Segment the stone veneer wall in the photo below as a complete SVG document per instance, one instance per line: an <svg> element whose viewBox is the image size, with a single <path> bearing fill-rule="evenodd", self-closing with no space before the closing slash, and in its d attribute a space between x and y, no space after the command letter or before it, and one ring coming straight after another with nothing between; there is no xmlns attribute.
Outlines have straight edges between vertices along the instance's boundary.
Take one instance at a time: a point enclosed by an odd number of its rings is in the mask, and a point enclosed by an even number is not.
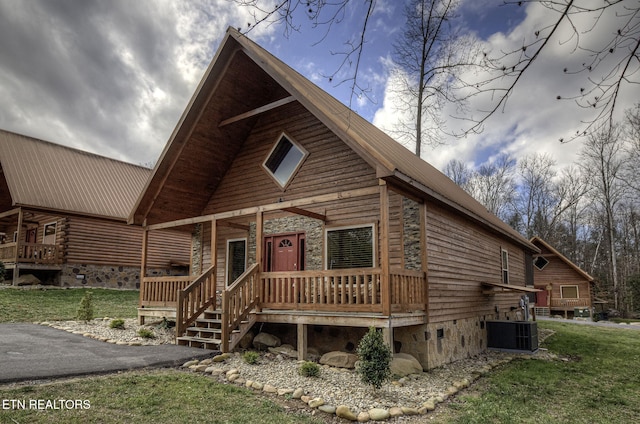
<svg viewBox="0 0 640 424"><path fill-rule="evenodd" d="M109 266L86 264L65 264L59 275L59 285L62 287L75 287L82 286L106 288L135 289L140 289L140 267ZM148 276L164 276L173 274L172 270L166 269L153 269L147 271Z"/></svg>
<svg viewBox="0 0 640 424"><path fill-rule="evenodd" d="M421 258L420 217L420 205L416 202L407 198L403 198L402 206L403 210L403 235L404 259L405 269L414 270L421 270Z"/></svg>
<svg viewBox="0 0 640 424"><path fill-rule="evenodd" d="M488 320L514 320L519 319L515 312L506 312L499 314L495 314L488 316L476 317L410 327L394 328L394 352L411 354L420 362L425 370L435 368L454 361L474 356L483 352L487 349L487 339L485 323Z"/></svg>

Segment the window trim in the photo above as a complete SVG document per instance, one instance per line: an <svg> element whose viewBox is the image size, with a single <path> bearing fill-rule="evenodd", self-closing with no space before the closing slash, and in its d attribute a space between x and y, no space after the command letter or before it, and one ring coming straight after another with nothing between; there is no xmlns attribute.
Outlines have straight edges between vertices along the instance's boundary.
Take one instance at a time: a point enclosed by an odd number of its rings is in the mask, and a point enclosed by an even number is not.
<svg viewBox="0 0 640 424"><path fill-rule="evenodd" d="M283 131L278 137L262 163L262 167L273 180L282 190L286 190L306 159L309 155L309 152L294 139L285 132ZM283 138L284 138L302 153L302 157L294 168L284 184L280 181L267 165L267 163Z"/></svg>
<svg viewBox="0 0 640 424"><path fill-rule="evenodd" d="M579 287L578 285L570 284L566 284L564 285L560 285L560 295L561 299L578 299L580 298L579 291ZM566 287L575 287L576 295L576 297L564 297L563 294L563 288L565 288Z"/></svg>
<svg viewBox="0 0 640 424"><path fill-rule="evenodd" d="M534 267L540 271L544 270L548 265L549 265L550 261L542 255L538 255L533 261L533 265L536 266ZM544 259L547 262L541 267L537 266L537 262L540 258Z"/></svg>
<svg viewBox="0 0 640 424"><path fill-rule="evenodd" d="M229 276L230 277L229 273L230 269L229 268L231 264L230 261L230 244L234 242L240 242L240 241L244 242L245 247L244 260L244 270L243 272L247 270L248 260L248 241L246 237L239 238L231 238L226 240L226 252L225 257L226 255L225 278L225 283L227 287L234 282L229 280Z"/></svg>
<svg viewBox="0 0 640 424"><path fill-rule="evenodd" d="M501 248L501 275L502 283L508 285L510 280L509 275L509 253L507 249Z"/></svg>
<svg viewBox="0 0 640 424"><path fill-rule="evenodd" d="M366 224L360 224L340 226L334 226L325 228L324 235L324 270L330 270L328 262L328 249L329 245L328 240L328 235L330 231L348 230L352 229L367 228L371 228L372 236L372 268L378 267L376 262L377 256L376 252L378 251L377 243L377 239L376 226L374 223L368 223Z"/></svg>

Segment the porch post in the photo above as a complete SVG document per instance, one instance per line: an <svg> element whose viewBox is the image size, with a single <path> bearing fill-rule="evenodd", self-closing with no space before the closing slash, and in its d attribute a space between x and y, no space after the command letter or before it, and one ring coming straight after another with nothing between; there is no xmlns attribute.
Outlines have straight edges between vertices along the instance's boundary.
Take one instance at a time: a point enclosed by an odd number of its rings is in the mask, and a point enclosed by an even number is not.
<svg viewBox="0 0 640 424"><path fill-rule="evenodd" d="M379 179L380 189L380 242L381 294L382 312L383 316L391 316L391 302L389 254L389 192L388 187L385 181Z"/></svg>
<svg viewBox="0 0 640 424"><path fill-rule="evenodd" d="M263 232L264 216L262 210L258 210L256 214L256 256L255 260L258 265L258 271L256 277L258 285L258 301L256 307L256 311L261 311L261 301L264 299L263 286L261 279L261 273L263 270L263 265L262 261L263 253Z"/></svg>
<svg viewBox="0 0 640 424"><path fill-rule="evenodd" d="M13 273L13 279L12 284L17 286L19 274L19 267L20 263L19 258L19 250L24 236L22 232L23 218L23 211L20 207L18 211L17 234L15 250L15 263Z"/></svg>
<svg viewBox="0 0 640 424"><path fill-rule="evenodd" d="M211 249L210 247L211 255L211 266L216 266L217 264L217 221L214 217L211 221Z"/></svg>
<svg viewBox="0 0 640 424"><path fill-rule="evenodd" d="M147 261L148 240L149 234L149 230L145 227L143 230L142 238L141 259L141 268L139 280L140 287L139 302L139 309L143 306L143 301L146 297L146 285L144 279L146 275ZM143 325L145 319L144 315L139 315L138 320L140 325Z"/></svg>

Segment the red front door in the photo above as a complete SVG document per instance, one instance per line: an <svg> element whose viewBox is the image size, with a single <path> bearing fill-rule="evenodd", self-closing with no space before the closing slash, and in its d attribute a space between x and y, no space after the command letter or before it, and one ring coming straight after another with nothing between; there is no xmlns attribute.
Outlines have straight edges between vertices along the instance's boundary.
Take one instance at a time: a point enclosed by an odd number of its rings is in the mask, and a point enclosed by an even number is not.
<svg viewBox="0 0 640 424"><path fill-rule="evenodd" d="M304 233L288 234L265 236L264 243L265 248L263 261L265 265L264 270L268 272L271 271L275 272L282 271L293 271L304 270Z"/></svg>
<svg viewBox="0 0 640 424"><path fill-rule="evenodd" d="M37 229L35 228L31 228L33 229L27 229L25 238L25 242L28 243L36 243L37 239Z"/></svg>
<svg viewBox="0 0 640 424"><path fill-rule="evenodd" d="M537 287L535 288L542 290L536 293L536 301L535 305L539 307L547 307L548 305L548 293L545 287Z"/></svg>
<svg viewBox="0 0 640 424"><path fill-rule="evenodd" d="M274 256L273 271L294 271L298 269L297 258L297 239L295 235L291 236L286 236L274 237Z"/></svg>

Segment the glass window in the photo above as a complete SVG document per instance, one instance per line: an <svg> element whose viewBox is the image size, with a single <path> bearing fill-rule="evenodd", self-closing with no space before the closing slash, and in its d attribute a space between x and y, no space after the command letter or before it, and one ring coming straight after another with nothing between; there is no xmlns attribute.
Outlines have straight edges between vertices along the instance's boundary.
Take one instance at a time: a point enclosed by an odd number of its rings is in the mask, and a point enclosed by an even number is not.
<svg viewBox="0 0 640 424"><path fill-rule="evenodd" d="M542 270L548 265L549 261L545 258L541 256L539 256L535 259L534 264L539 270Z"/></svg>
<svg viewBox="0 0 640 424"><path fill-rule="evenodd" d="M374 247L373 226L362 226L364 227L344 228L327 230L326 235L326 247L327 269L361 268L374 266Z"/></svg>
<svg viewBox="0 0 640 424"><path fill-rule="evenodd" d="M578 298L578 286L561 286L560 288L561 294L561 298Z"/></svg>
<svg viewBox="0 0 640 424"><path fill-rule="evenodd" d="M508 251L503 249L501 251L502 273L502 278L503 284L509 284L509 276L508 255Z"/></svg>
<svg viewBox="0 0 640 424"><path fill-rule="evenodd" d="M307 152L303 148L283 134L268 156L263 165L265 168L281 187L286 187L306 156Z"/></svg>
<svg viewBox="0 0 640 424"><path fill-rule="evenodd" d="M236 240L229 240L227 243L227 284L231 284L239 277L243 274L246 269L246 239L238 239Z"/></svg>

